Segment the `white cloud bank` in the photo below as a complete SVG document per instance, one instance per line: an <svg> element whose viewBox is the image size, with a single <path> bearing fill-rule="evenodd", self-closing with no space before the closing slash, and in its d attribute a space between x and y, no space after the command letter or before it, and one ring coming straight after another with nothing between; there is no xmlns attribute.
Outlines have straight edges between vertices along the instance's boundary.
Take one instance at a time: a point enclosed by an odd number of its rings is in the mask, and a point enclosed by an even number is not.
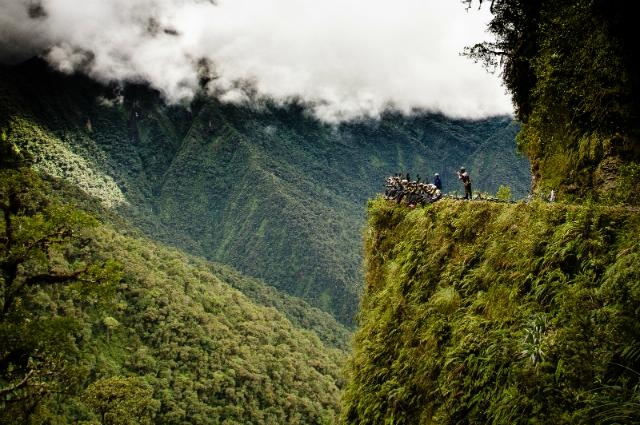
<svg viewBox="0 0 640 425"><path fill-rule="evenodd" d="M513 113L513 107L498 76L490 74L479 65L460 55L464 47L490 38L484 31L489 18L488 11L469 10L458 0L218 0L216 5L206 0L0 0L0 59L5 61L22 59L34 54L41 54L55 67L66 72L80 70L101 81L147 81L172 102L187 100L196 93L203 57L212 63L216 78L209 83L209 89L223 99L236 102L245 98L240 82L249 82L258 93L281 100L297 97L316 104L316 114L327 119L348 118L360 115L375 116L389 105L407 112L417 108L441 112L449 116L474 118Z"/></svg>

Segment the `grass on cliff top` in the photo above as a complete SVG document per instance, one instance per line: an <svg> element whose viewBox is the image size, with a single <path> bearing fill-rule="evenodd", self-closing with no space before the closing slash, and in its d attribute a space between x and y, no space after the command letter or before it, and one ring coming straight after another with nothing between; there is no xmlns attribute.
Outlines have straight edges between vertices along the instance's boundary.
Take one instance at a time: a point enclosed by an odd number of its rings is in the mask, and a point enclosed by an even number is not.
<svg viewBox="0 0 640 425"><path fill-rule="evenodd" d="M535 202L529 204L441 201L426 208L409 209L379 198L369 203L369 221L365 236L366 282L343 407L343 423L422 423L628 423L638 419L640 364L640 252L637 241L640 219L637 213L625 209L593 205L581 206Z"/></svg>

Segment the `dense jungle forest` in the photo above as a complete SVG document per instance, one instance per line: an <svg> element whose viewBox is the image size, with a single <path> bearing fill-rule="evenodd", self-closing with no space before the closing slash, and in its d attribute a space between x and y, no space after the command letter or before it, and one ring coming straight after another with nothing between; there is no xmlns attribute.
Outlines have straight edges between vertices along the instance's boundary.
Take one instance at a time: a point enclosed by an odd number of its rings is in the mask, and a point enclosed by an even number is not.
<svg viewBox="0 0 640 425"><path fill-rule="evenodd" d="M253 106L225 104L205 96L195 99L188 107L165 104L159 94L141 85L106 87L79 75L67 76L53 71L40 58L0 69L3 125L6 141L32 156L35 168L67 181L100 200L111 211L129 219L150 237L208 259L233 266L246 275L254 276L329 313L352 328L362 287L362 237L367 199L384 190L385 177L397 172L409 172L426 180L439 171L446 193L461 189L454 171L465 163L473 173L476 189L494 194L502 184L510 187L514 197L525 197L530 186L529 162L515 152L514 139L519 127L509 116L474 121L449 119L441 115L424 113L406 116L390 110L381 120L366 119L331 125L312 116L302 104L294 103L279 106L267 100Z"/></svg>
<svg viewBox="0 0 640 425"><path fill-rule="evenodd" d="M0 206L2 213L2 307L0 311L1 383L0 422L7 424L80 423L127 424L168 423L333 423L339 410L339 392L343 384L342 371L350 333L331 316L229 268L157 244L126 224L98 218L86 210L92 201L59 180L44 179L24 164L12 147L4 143L0 177ZM96 203L94 213L102 207Z"/></svg>

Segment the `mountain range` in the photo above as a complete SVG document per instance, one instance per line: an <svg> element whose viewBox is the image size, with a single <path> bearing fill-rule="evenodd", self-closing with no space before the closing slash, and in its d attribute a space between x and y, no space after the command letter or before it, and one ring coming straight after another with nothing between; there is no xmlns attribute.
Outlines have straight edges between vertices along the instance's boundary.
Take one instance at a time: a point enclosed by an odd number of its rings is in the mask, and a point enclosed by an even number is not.
<svg viewBox="0 0 640 425"><path fill-rule="evenodd" d="M64 180L99 200L104 208L126 218L151 238L219 263L231 265L245 275L254 276L329 313L348 326L353 326L363 282L361 241L366 201L384 191L384 178L398 172L428 181L436 171L442 176L444 193L462 192L454 171L464 164L471 172L474 190L490 194L507 185L515 198L526 196L531 182L528 161L515 152L514 141L519 125L507 116L478 120L454 120L438 114L416 111L410 117L390 110L377 119L370 118L336 124L320 122L297 100L282 105L264 98L247 105L226 104L203 95L187 105L167 105L157 93L142 85L102 85L80 75L63 75L52 70L37 58L20 65L0 69L1 127L11 142L33 157L35 168Z"/></svg>

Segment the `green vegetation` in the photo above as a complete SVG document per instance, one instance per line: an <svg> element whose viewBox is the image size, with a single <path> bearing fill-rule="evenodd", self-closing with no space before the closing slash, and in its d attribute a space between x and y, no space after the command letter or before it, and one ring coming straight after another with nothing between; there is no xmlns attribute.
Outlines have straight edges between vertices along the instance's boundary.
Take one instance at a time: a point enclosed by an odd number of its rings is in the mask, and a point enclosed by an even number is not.
<svg viewBox="0 0 640 425"><path fill-rule="evenodd" d="M341 370L345 352L323 344L316 333L295 327L285 316L273 308L255 304L243 294L225 284L226 277L212 273L211 268L200 267L201 260L191 259L176 251L169 251L146 241L124 239L113 233L105 235L105 243L125 266L125 291L120 301L120 311L110 314L122 324L113 331L112 340L126 337L112 361L120 366L112 372L120 376L124 371L144 377L154 389L154 397L162 403L156 423L296 423L332 423L339 409L339 390L342 385Z"/></svg>
<svg viewBox="0 0 640 425"><path fill-rule="evenodd" d="M467 54L501 68L522 126L505 117L469 122L421 112L408 117L388 110L380 119L328 125L315 120L301 104L236 106L201 97L186 107L164 105L158 94L140 86L105 87L79 76L60 76L36 60L0 70L0 209L1 213L0 422L5 423L318 424L424 424L639 423L640 394L640 267L638 199L640 169L638 88L640 76L631 2L606 0L492 0L494 43L474 45ZM396 172L442 176L445 193L460 188L454 172L462 164L470 170L474 188L505 201L523 197L529 187L529 162L511 152L514 140L531 161L535 190L582 204L440 201L425 208L408 209L377 198L369 203L365 240L365 284L351 359L346 361L351 326L362 290L360 229L366 224L362 204L382 189L383 178Z"/></svg>
<svg viewBox="0 0 640 425"><path fill-rule="evenodd" d="M640 161L638 122L640 115L640 66L636 36L636 20L632 3L618 0L547 0L532 2L513 0L479 1L490 4L493 17L488 29L497 37L496 43L481 43L467 50L467 54L492 66L500 66L505 84L511 93L522 130L518 135L519 148L531 159L535 190L548 193L552 189L571 199L599 198L609 202L638 202L638 197L630 198L626 192L613 191L625 175L625 164L639 165ZM464 0L470 5L476 1Z"/></svg>
<svg viewBox="0 0 640 425"><path fill-rule="evenodd" d="M389 111L379 120L366 120L334 126L319 122L308 114L303 105L294 104L279 106L268 102L252 107L226 105L211 99L196 99L188 108L165 105L157 94L143 87L131 85L123 88L104 87L79 76L61 76L36 59L15 67L0 68L0 129L5 140L31 155L38 169L65 180L98 199L105 207L131 220L149 236L208 259L233 266L245 275L255 276L334 315L343 323L352 326L363 282L360 229L364 226L366 200L383 190L384 177L400 171L429 177L435 172L441 173L445 193L460 188L454 172L463 163L470 169L478 188L494 193L501 184L508 184L516 197L524 197L530 186L528 161L515 155L514 140L519 126L504 116L480 121L451 120L443 116L418 113L409 117Z"/></svg>
<svg viewBox="0 0 640 425"><path fill-rule="evenodd" d="M100 419L100 424L111 425L126 425L151 424L151 418L160 406L160 402L152 398L153 390L144 380L138 377L124 377L117 376L99 379L89 385L83 399L97 414Z"/></svg>
<svg viewBox="0 0 640 425"><path fill-rule="evenodd" d="M163 423L233 424L335 423L339 416L344 364L352 333L327 312L351 325L360 295L362 204L381 189L386 175L405 170L426 175L449 168L451 172L465 159L496 150L487 144L512 143L517 126L504 117L476 122L446 120L443 116L386 114L382 120L327 126L308 116L301 105L265 105L255 110L198 98L189 109L164 105L156 94L142 87L106 88L81 77L56 75L38 61L0 70L0 167L2 302L0 321L0 423ZM290 296L226 266L180 252L176 248L233 265L299 297ZM511 184L526 191L526 177L519 168ZM170 243L174 248L163 247L149 236ZM487 174L487 187L498 183ZM300 296L322 309L309 306Z"/></svg>
<svg viewBox="0 0 640 425"><path fill-rule="evenodd" d="M109 291L119 279L118 265L91 247L89 237L94 221L87 215L47 197L44 186L33 172L25 168L0 169L0 331L0 422L5 423L28 423L31 416L41 408L41 400L49 395L76 390L87 372L84 364L75 362L78 347L74 340L81 330L81 323L84 307L109 298Z"/></svg>
<svg viewBox="0 0 640 425"><path fill-rule="evenodd" d="M315 120L300 104L235 106L200 97L187 107L166 106L157 94L142 86L105 87L79 76L60 76L36 60L0 70L0 272L0 423L196 423L423 424L640 423L640 260L638 203L640 74L632 3L615 0L492 0L494 44L477 44L466 53L501 69L521 126L504 117L475 121L454 120L423 112L407 117L389 110L381 118L331 126ZM471 172L474 188L505 201L524 196L529 187L529 163L511 151L515 138L521 151L530 158L535 190L582 204L441 201L425 208L407 209L379 198L369 203L365 242L365 283L354 349L342 378L350 331L332 318L351 326L361 292L360 230L366 222L361 205L382 189L383 178L396 172L443 176L445 193L460 187L454 172L463 163ZM246 277L226 265L267 281Z"/></svg>
<svg viewBox="0 0 640 425"><path fill-rule="evenodd" d="M406 209L378 198L369 204L369 225L366 232L366 284L343 403L342 422L352 424L557 423L637 423L640 381L640 278L639 215L633 210L589 204L580 206L554 203L506 203L441 201L423 209Z"/></svg>
<svg viewBox="0 0 640 425"><path fill-rule="evenodd" d="M502 201L511 201L512 199L511 189L507 186L502 185L504 186L500 186L500 187L496 193L496 198Z"/></svg>
<svg viewBox="0 0 640 425"><path fill-rule="evenodd" d="M4 145L0 176L0 424L72 423L135 424L143 423L256 424L305 423L334 424L339 411L342 367L350 333L327 314L281 294L254 279L249 280L230 269L162 247L151 241L119 233L71 205L88 201L61 202L60 191L69 196L69 188L57 181L44 181L26 166L14 147ZM247 291L247 296L228 284ZM278 312L273 306L281 307L285 313Z"/></svg>

